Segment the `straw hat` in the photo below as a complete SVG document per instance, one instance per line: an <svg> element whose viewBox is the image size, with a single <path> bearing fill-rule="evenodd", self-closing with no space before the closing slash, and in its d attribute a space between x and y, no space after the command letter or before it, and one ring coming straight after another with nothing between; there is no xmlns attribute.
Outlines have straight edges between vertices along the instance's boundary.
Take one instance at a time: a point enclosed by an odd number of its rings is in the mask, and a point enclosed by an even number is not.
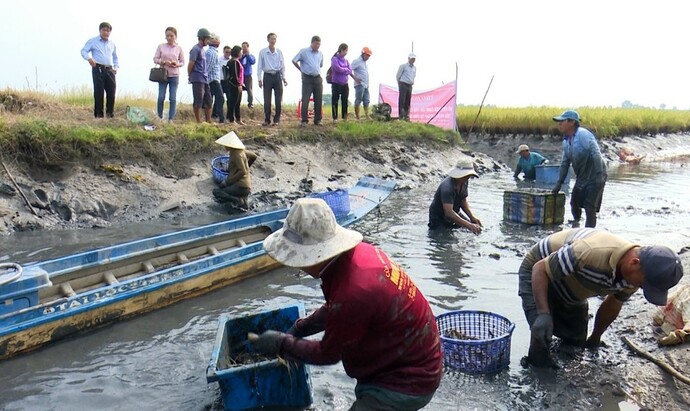
<svg viewBox="0 0 690 411"><path fill-rule="evenodd" d="M519 154L523 151L528 151L530 150L528 145L524 144L520 145L515 153L518 154Z"/></svg>
<svg viewBox="0 0 690 411"><path fill-rule="evenodd" d="M239 138L234 131L230 131L230 132L223 136L217 139L215 142L216 143L223 146L236 149L245 149L245 146Z"/></svg>
<svg viewBox="0 0 690 411"><path fill-rule="evenodd" d="M458 179L463 177L470 176L479 177L475 170L473 162L468 158L461 158L457 163L455 167L448 171L448 176Z"/></svg>
<svg viewBox="0 0 690 411"><path fill-rule="evenodd" d="M353 248L362 241L363 236L358 232L344 228L337 224L334 214L324 200L315 198L303 198L297 200L288 213L283 227L266 238L263 243L264 248L269 255L282 264L292 267L309 267L325 261Z"/></svg>

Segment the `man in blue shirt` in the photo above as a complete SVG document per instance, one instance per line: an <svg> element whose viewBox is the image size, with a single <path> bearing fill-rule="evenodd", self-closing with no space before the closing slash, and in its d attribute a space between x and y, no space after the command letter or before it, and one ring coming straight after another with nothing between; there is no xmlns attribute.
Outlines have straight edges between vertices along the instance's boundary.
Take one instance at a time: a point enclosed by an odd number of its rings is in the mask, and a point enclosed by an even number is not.
<svg viewBox="0 0 690 411"><path fill-rule="evenodd" d="M308 112L309 102L312 95L314 100L314 125L321 125L322 115L323 80L320 75L320 71L323 65L323 54L319 51L321 40L319 36L312 36L310 47L302 49L292 60L293 65L301 72L302 84L301 126L308 124Z"/></svg>
<svg viewBox="0 0 690 411"><path fill-rule="evenodd" d="M253 82L252 78L253 70L252 66L257 62L255 56L250 53L249 46L248 42L244 41L241 46L242 48L242 56L240 61L243 66L244 70L244 88L247 92L247 105L249 109L253 108Z"/></svg>
<svg viewBox="0 0 690 411"><path fill-rule="evenodd" d="M536 179L536 171L535 167L549 161L538 153L534 152L535 153L530 152L528 145L522 144L515 153L520 155L514 174L514 178L518 179L520 172L524 172L524 180L532 180L532 181Z"/></svg>
<svg viewBox="0 0 690 411"><path fill-rule="evenodd" d="M592 132L580 126L580 116L576 111L568 110L552 119L558 123L559 129L565 137L562 144L563 151L558 182L551 192L555 193L559 191L571 165L576 175L576 180L571 197L571 210L573 217L573 222L576 223L580 220L583 207L586 215L586 227L596 227L596 215L600 208L605 184L607 177L606 166L602 157L598 143Z"/></svg>
<svg viewBox="0 0 690 411"><path fill-rule="evenodd" d="M92 68L92 76L94 88L94 117L99 118L104 117L103 101L105 92L106 99L105 110L106 115L111 118L114 117L114 108L116 88L116 75L119 65L115 44L109 40L109 36L113 27L108 22L102 22L99 26L99 36L89 39L81 51L82 57L89 63Z"/></svg>
<svg viewBox="0 0 690 411"><path fill-rule="evenodd" d="M213 101L208 79L207 62L203 48L209 44L211 34L206 28L200 28L197 33L198 43L194 45L190 52L189 62L187 68L187 72L189 77L189 81L192 85L193 97L193 110L197 124L201 122L200 111L203 107L206 122L211 123L211 112Z"/></svg>

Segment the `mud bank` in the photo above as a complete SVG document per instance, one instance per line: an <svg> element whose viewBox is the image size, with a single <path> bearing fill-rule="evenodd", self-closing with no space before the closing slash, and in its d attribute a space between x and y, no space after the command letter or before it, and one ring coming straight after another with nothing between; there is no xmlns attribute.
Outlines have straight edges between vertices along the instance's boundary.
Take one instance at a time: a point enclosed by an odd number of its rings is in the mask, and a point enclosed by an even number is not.
<svg viewBox="0 0 690 411"><path fill-rule="evenodd" d="M104 163L97 169L80 164L67 164L55 170L32 170L21 164L9 164L9 170L33 209L33 212L4 171L0 180L0 233L7 234L17 231L61 228L95 228L124 223L148 220L174 215L192 215L206 213L226 213L223 207L213 201L211 193L214 187L209 160L223 152L219 151L197 156L192 163L184 165L186 178L157 174L152 167L142 164L125 165L120 162ZM436 143L406 143L398 141L382 141L371 144L323 143L247 142L247 147L258 154L259 158L252 168L253 193L250 208L255 211L289 205L293 200L308 193L353 185L361 175L398 179L400 189L410 188L416 184L440 180L446 171L462 156L472 156L481 172L508 171L516 162L515 148L524 142L556 162L560 156L560 139L548 136L508 136L498 137L471 136L465 147ZM684 134L651 138L635 137L601 142L602 150L610 163L619 162L617 152L624 146L651 161L690 154L690 140Z"/></svg>

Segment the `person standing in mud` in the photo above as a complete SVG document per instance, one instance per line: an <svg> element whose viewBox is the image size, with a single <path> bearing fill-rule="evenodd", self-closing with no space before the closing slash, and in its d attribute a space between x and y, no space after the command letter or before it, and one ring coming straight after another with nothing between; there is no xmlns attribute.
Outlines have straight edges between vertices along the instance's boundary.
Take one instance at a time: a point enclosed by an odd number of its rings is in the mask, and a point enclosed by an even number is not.
<svg viewBox="0 0 690 411"><path fill-rule="evenodd" d="M594 134L587 129L580 126L580 116L576 111L568 110L552 119L558 123L559 129L564 136L562 147L562 157L558 181L551 192L558 193L571 165L576 175L575 185L571 194L571 210L573 218L573 224L579 224L584 207L586 218L585 227L596 227L597 217L602 201L604 188L607 178L606 165L601 155L600 148Z"/></svg>
<svg viewBox="0 0 690 411"><path fill-rule="evenodd" d="M536 178L536 171L535 167L549 161L537 152L530 152L529 146L525 144L521 144L515 153L520 155L513 177L518 180L520 172L524 172L524 180L534 181Z"/></svg>
<svg viewBox="0 0 690 411"><path fill-rule="evenodd" d="M475 234L481 233L482 229L481 221L473 215L467 200L468 194L468 182L471 177L478 177L472 161L468 158L464 158L459 161L454 168L449 171L447 176L440 184L435 194L429 209L429 221L428 226L430 229L463 227ZM460 209L464 213L460 215Z"/></svg>
<svg viewBox="0 0 690 411"><path fill-rule="evenodd" d="M287 333L270 330L258 335L250 335L249 339L257 351L270 355L279 355L288 360L320 365L342 363L347 375L358 380L355 388L356 400L349 410L418 410L429 403L439 385L443 370L439 331L429 303L402 267L391 260L382 250L363 242L361 233L339 226L330 207L321 199L307 198L297 200L288 213L283 227L265 239L263 245L269 255L284 265L299 268L315 278L321 279L325 303L308 317L297 320ZM323 331L324 335L321 341L302 339Z"/></svg>
<svg viewBox="0 0 690 411"><path fill-rule="evenodd" d="M257 159L257 155L250 151L245 149L244 145L235 132L231 131L214 142L228 148L229 156L226 180L221 183L221 188L213 189L213 194L216 200L220 202L227 203L234 207L246 210L249 208L248 199L252 188L251 183L250 168L253 163Z"/></svg>
<svg viewBox="0 0 690 411"><path fill-rule="evenodd" d="M113 27L107 22L102 22L99 26L99 36L89 39L81 50L81 55L85 61L86 59L92 68L92 78L94 90L94 118L104 118L104 112L103 101L105 92L105 114L110 118L114 118L114 109L116 89L116 74L119 68L119 63L115 44L109 38Z"/></svg>
<svg viewBox="0 0 690 411"><path fill-rule="evenodd" d="M416 68L414 64L416 60L416 56L413 52L408 55L408 62L400 65L396 76L399 92L399 98L398 105L399 119L409 121L409 115L411 102L412 90L416 75Z"/></svg>
<svg viewBox="0 0 690 411"><path fill-rule="evenodd" d="M531 333L528 355L523 361L523 365L532 365L538 367L556 367L549 350L553 335L558 336L564 344L591 347L600 347L602 334L618 316L624 302L641 287L648 302L660 306L666 304L669 289L676 285L683 276L683 267L677 254L666 246L640 246L605 231L588 228L580 228L560 231L541 240L528 251L519 268L519 295L522 300L522 305ZM587 337L589 313L587 299L596 296L605 297L596 314L592 333Z"/></svg>

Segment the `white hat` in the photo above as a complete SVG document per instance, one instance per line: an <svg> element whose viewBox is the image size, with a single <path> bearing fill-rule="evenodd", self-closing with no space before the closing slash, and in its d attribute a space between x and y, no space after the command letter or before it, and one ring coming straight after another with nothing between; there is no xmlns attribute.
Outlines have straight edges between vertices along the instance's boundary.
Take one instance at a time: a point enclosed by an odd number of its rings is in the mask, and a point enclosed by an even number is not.
<svg viewBox="0 0 690 411"><path fill-rule="evenodd" d="M473 162L468 158L463 158L458 161L455 167L448 171L448 176L458 179L461 178L472 175L470 176L479 177L475 170Z"/></svg>
<svg viewBox="0 0 690 411"><path fill-rule="evenodd" d="M411 53L413 52L409 53L408 58L409 59L416 59L416 57L415 53Z"/></svg>
<svg viewBox="0 0 690 411"><path fill-rule="evenodd" d="M523 144L519 146L516 152L516 154L519 154L523 151L529 151L529 146L525 144Z"/></svg>
<svg viewBox="0 0 690 411"><path fill-rule="evenodd" d="M230 131L230 132L214 141L216 143L226 147L237 149L245 149L245 146L239 138L234 131Z"/></svg>
<svg viewBox="0 0 690 411"><path fill-rule="evenodd" d="M344 228L337 224L334 214L324 200L315 198L303 198L297 200L288 213L283 227L266 238L263 243L264 248L269 255L282 264L292 267L309 267L327 260L353 248L362 241L363 237L359 232Z"/></svg>

